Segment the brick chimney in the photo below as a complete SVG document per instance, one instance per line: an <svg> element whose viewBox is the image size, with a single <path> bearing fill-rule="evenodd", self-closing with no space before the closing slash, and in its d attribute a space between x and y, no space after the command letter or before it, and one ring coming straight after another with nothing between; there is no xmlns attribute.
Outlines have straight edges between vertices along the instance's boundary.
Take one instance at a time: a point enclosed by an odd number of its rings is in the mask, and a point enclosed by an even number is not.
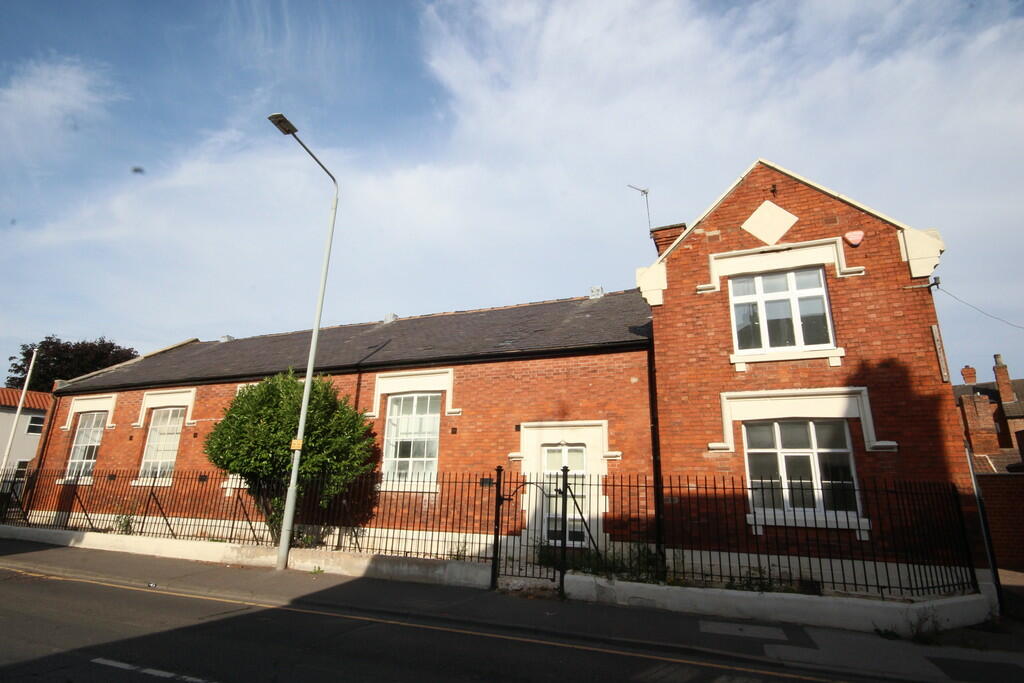
<svg viewBox="0 0 1024 683"><path fill-rule="evenodd" d="M961 374L963 378L965 384L974 385L977 381L977 374L976 369L969 365L965 365L961 370Z"/></svg>
<svg viewBox="0 0 1024 683"><path fill-rule="evenodd" d="M1009 375L1008 367L1003 363L1001 354L994 354L995 365L993 369L1000 397L1000 402L1005 403L1016 402L1016 398Z"/></svg>
<svg viewBox="0 0 1024 683"><path fill-rule="evenodd" d="M987 396L979 394L967 394L960 397L961 409L972 453L979 455L992 455L1000 453L998 435L993 417L993 408Z"/></svg>
<svg viewBox="0 0 1024 683"><path fill-rule="evenodd" d="M673 243L686 228L686 223L678 223L680 224L669 225L660 227L652 228L650 232L651 238L655 243L657 250L659 256Z"/></svg>

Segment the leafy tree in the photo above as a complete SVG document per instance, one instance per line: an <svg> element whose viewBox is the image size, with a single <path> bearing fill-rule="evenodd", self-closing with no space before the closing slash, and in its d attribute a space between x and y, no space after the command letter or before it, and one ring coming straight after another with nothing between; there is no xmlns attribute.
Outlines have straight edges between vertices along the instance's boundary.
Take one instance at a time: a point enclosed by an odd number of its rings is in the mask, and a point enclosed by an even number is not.
<svg viewBox="0 0 1024 683"><path fill-rule="evenodd" d="M39 350L29 386L30 390L50 392L56 379L70 379L132 359L139 355L135 349L122 347L103 337L93 340L65 341L53 335L49 335L38 343L21 345L21 354L7 358L11 363L5 385L10 388L19 388L23 385L34 349Z"/></svg>
<svg viewBox="0 0 1024 683"><path fill-rule="evenodd" d="M290 477L292 452L290 445L297 431L303 385L290 370L241 390L206 440L205 447L208 458L218 468L242 477L265 514L276 539L279 533L287 484ZM347 397L340 398L332 384L324 378L313 378L298 483L300 494L315 484L319 504L325 507L333 497L343 492L352 481L372 468L374 441L370 425L363 416L348 403Z"/></svg>

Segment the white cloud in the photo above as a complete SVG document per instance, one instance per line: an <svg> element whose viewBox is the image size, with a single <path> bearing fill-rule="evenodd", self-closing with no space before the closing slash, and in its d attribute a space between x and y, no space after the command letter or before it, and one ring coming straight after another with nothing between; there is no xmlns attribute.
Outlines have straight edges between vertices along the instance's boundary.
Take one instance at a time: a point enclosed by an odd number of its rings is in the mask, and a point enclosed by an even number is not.
<svg viewBox="0 0 1024 683"><path fill-rule="evenodd" d="M15 68L7 83L0 87L0 139L4 140L6 160L2 163L5 168L20 166L22 171L33 168L41 162L49 161L73 145L74 137L81 127L93 124L107 115L109 105L119 97L101 68L88 66L75 59L55 57L50 59L28 61Z"/></svg>
<svg viewBox="0 0 1024 683"><path fill-rule="evenodd" d="M431 68L452 94L457 122L454 154L475 159L486 167L520 165L549 178L562 177L567 195L579 192L579 202L565 210L588 221L549 225L579 241L587 235L612 236L624 226L615 207L633 199L617 192L626 181L650 186L656 224L693 219L752 159L765 156L916 226L941 228L950 250L939 273L948 288L1015 321L1024 321L1024 305L993 293L1022 286L1016 261L1024 242L1017 228L1019 160L1024 152L1024 82L1015 75L1024 72L1024 22L1006 2L963 7L960 3L797 3L776 1L741 5L718 13L680 2L535 3L510 15L504 3L482 5L468 20L460 5L442 5L428 13ZM953 365L1001 350L1024 370L1019 331L993 323L938 296ZM634 254L614 240L610 254ZM620 267L607 257L601 263L610 272ZM554 217L557 204L538 212Z"/></svg>
<svg viewBox="0 0 1024 683"><path fill-rule="evenodd" d="M258 81L264 86L300 85L305 89L316 89L321 95L332 94L344 88L348 76L361 66L363 52L367 47L363 37L372 35L372 26L363 25L361 13L351 3L311 2L298 9L285 0L232 0L223 5L218 43L232 57L234 73L249 71L258 75Z"/></svg>
<svg viewBox="0 0 1024 683"><path fill-rule="evenodd" d="M611 289L632 287L632 269L653 259L642 201L625 183L648 185L655 225L692 220L753 160L762 155L917 227L939 227L950 249L939 272L950 290L1009 319L1024 320L1020 301L991 293L1020 288L1017 172L1024 145L1024 23L1004 5L758 2L734 7L676 2L439 3L423 9L424 60L447 92L451 131L433 158L363 158L363 149L316 148L339 178L342 194L325 321L331 323L379 319L389 311L404 315L585 294L592 283ZM270 131L257 138L230 122L184 152L176 163L105 191L57 215L41 231L13 233L15 254L43 250L54 258L52 316L79 336L103 335L150 350L187 336L243 335L302 328L310 324L330 194L329 182L295 144ZM998 350L1024 373L1019 334L938 297L952 366L984 361ZM293 25L257 30L274 22L242 12L234 37L249 35L253 54L301 65L301 34ZM10 315L10 327L29 337L50 333L25 311ZM102 88L93 85L93 111L103 111Z"/></svg>

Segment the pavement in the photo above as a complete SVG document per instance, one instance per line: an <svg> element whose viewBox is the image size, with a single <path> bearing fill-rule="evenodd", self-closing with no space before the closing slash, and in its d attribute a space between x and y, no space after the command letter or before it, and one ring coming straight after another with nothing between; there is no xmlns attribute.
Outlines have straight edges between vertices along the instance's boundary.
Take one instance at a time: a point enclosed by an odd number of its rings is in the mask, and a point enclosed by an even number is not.
<svg viewBox="0 0 1024 683"><path fill-rule="evenodd" d="M281 572L268 569L207 563L0 539L0 568L161 592L237 600L264 606L298 606L535 637L577 640L631 649L653 650L701 658L713 658L874 680L955 681L1024 681L1024 622L1010 616L976 627L908 640L892 639L881 635L780 623L749 621L559 600L550 582L504 581L505 590L493 592L470 588L371 579L290 570ZM1024 597L1024 574L1005 573L1002 578L1014 600Z"/></svg>

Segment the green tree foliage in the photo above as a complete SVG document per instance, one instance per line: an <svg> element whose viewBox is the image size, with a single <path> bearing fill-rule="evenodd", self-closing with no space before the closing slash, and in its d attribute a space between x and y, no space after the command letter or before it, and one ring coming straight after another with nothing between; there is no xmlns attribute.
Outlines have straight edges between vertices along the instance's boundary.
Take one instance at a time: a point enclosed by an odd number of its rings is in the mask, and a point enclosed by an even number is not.
<svg viewBox="0 0 1024 683"><path fill-rule="evenodd" d="M30 390L50 392L55 380L62 379L67 380L129 360L139 355L135 349L122 347L103 337L94 340L64 341L52 334L37 343L21 345L21 354L7 358L11 363L5 385L10 388L22 388L34 349L39 350L29 387Z"/></svg>
<svg viewBox="0 0 1024 683"><path fill-rule="evenodd" d="M267 515L272 530L279 531L285 491L290 476L292 452L290 445L297 431L303 384L289 371L244 388L240 391L206 440L205 449L209 460L220 469L242 477ZM370 425L325 378L313 378L298 483L300 493L315 485L320 505L325 506L335 496L343 492L352 481L372 468L374 441Z"/></svg>

